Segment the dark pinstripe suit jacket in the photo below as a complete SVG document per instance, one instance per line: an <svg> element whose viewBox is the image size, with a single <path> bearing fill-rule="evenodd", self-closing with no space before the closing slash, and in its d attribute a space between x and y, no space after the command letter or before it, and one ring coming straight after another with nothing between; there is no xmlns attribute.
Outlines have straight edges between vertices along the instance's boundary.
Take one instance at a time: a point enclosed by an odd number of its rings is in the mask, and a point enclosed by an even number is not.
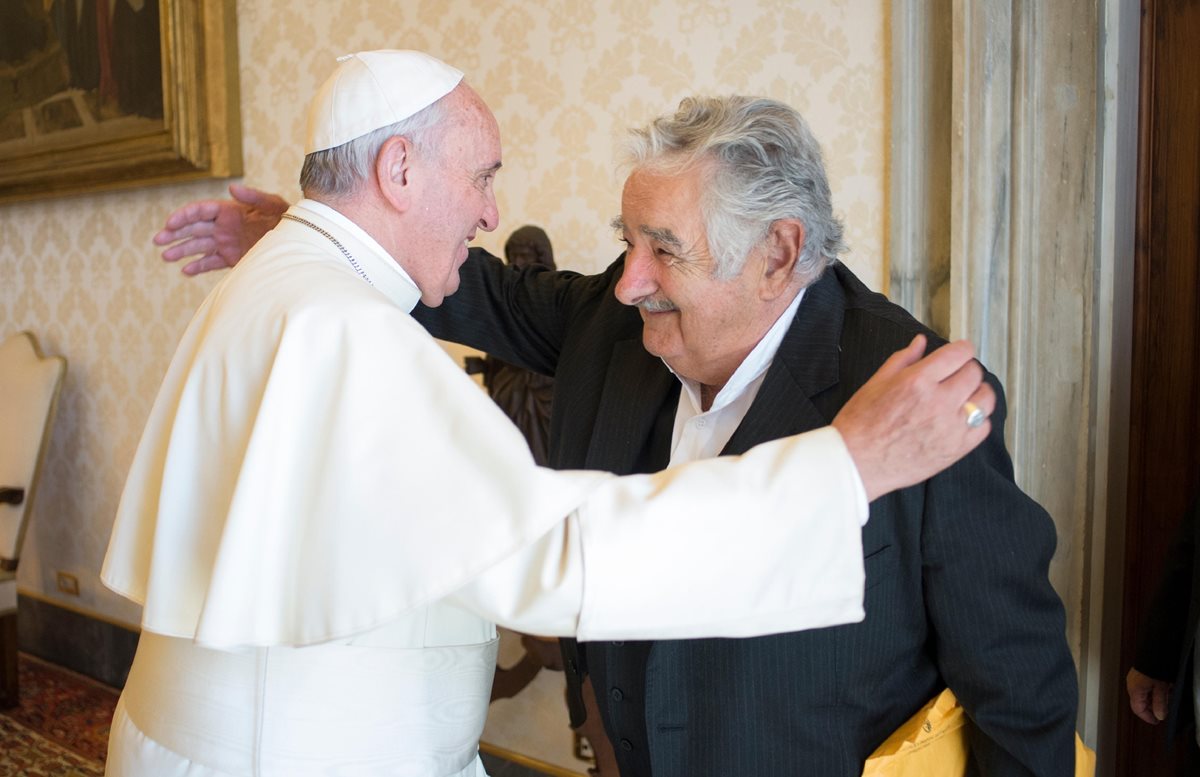
<svg viewBox="0 0 1200 777"><path fill-rule="evenodd" d="M1065 612L1046 575L1055 544L1054 526L1044 511L1015 486L1003 438L1005 410L1002 395L993 418L993 435L978 450L930 481L874 501L863 538L866 569L866 620L859 624L752 639L660 641L646 645L588 645L587 661L605 682L596 689L626 777L652 770L654 777L805 775L855 777L866 757L887 735L948 683L976 724L970 733L976 770L985 775L1071 775L1077 698L1075 668L1065 640ZM551 462L554 467L603 469L622 474L659 470L666 461L679 384L660 361L641 348L641 318L612 295L623 261L597 276L509 271L478 251L463 268L461 290L438 310L419 309L416 314L435 336L470 344L511 362L556 376L551 428ZM735 455L763 441L824 426L885 358L925 328L837 264L810 288L751 408L724 451ZM629 676L644 661L644 679ZM624 682L632 692L613 694Z"/></svg>

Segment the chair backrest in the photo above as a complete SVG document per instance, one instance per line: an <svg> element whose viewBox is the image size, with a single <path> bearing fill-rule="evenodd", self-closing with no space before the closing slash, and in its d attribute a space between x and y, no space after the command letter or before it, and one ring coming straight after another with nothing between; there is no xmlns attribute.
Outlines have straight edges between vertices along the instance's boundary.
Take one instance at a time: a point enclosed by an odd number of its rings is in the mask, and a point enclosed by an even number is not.
<svg viewBox="0 0 1200 777"><path fill-rule="evenodd" d="M43 357L32 334L20 331L6 339L0 346L0 489L17 489L20 493L6 490L7 499L0 499L0 569L15 569L44 458L67 362L61 357Z"/></svg>

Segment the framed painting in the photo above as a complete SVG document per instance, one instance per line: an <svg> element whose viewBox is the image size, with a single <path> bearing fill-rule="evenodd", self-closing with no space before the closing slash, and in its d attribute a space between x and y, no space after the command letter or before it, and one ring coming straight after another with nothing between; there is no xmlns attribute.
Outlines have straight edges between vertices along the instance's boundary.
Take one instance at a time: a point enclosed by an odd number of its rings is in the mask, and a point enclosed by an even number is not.
<svg viewBox="0 0 1200 777"><path fill-rule="evenodd" d="M241 152L235 0L5 0L0 5L0 202L103 190L193 178L234 176L241 174Z"/></svg>

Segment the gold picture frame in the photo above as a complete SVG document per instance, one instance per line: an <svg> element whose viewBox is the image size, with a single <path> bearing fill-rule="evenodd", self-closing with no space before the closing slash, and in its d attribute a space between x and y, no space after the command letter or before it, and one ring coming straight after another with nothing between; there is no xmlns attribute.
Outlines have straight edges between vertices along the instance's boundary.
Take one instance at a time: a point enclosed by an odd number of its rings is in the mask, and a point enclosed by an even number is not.
<svg viewBox="0 0 1200 777"><path fill-rule="evenodd" d="M235 0L109 0L107 8L117 6L106 25L93 0L11 0L15 14L41 37L21 51L0 54L0 203L192 179L239 176L242 170ZM158 51L161 68L161 103L150 108L125 108L126 102L113 97L118 87L92 89L80 84L72 65L77 51L92 52L85 44L73 47L65 22L96 25L85 32L102 40L100 51L109 85L115 83L113 72L131 73L130 82L159 72L142 64L120 62L132 50L154 52L153 42L141 48L113 44L114 36L138 34L132 23L114 33L119 13L141 13L153 2L158 24ZM136 94L153 101L159 97L143 84ZM133 86L120 95L135 95Z"/></svg>

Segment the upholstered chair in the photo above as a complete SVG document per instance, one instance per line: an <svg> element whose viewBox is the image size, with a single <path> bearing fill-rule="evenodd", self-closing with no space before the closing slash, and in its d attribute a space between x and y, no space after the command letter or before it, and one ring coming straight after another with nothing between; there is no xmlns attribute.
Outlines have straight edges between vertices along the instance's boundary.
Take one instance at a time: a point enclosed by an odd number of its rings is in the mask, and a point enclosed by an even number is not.
<svg viewBox="0 0 1200 777"><path fill-rule="evenodd" d="M0 706L12 706L18 702L17 666L17 610L16 573L21 546L34 501L38 479L46 451L66 364L62 357L43 357L32 334L20 331L0 343Z"/></svg>

